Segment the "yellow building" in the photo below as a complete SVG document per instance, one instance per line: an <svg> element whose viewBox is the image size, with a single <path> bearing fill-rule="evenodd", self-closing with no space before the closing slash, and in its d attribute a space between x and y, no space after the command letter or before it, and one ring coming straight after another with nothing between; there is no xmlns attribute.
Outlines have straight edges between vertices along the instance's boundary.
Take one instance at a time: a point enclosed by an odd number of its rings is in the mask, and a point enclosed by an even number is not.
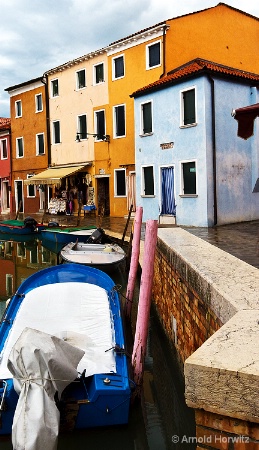
<svg viewBox="0 0 259 450"><path fill-rule="evenodd" d="M175 68L197 57L247 71L259 73L259 62L257 57L259 37L258 19L237 9L220 2L217 6L193 13L170 19L140 31L110 44L106 47L47 71L44 75L47 81L48 95L50 147L49 163L51 171L42 174L41 183L45 180L49 187L49 201L56 193L53 185L69 193L73 188L74 196L74 210L78 209L78 199L84 204L94 204L98 213L102 212L112 216L126 216L132 204L135 211L135 153L141 150L135 148L135 134L134 101L130 96L133 92L165 76ZM141 129L136 131L145 139L148 133L147 124L141 124ZM144 107L146 119L152 116L149 103Z"/></svg>

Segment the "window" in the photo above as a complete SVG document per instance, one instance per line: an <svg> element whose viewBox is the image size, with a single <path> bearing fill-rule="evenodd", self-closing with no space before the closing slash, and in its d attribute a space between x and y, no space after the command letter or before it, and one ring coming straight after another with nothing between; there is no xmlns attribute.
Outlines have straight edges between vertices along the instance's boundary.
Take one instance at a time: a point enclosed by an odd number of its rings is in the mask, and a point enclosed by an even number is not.
<svg viewBox="0 0 259 450"><path fill-rule="evenodd" d="M116 79L124 77L124 57L122 54L121 56L114 58L113 59L113 79Z"/></svg>
<svg viewBox="0 0 259 450"><path fill-rule="evenodd" d="M152 119L152 104L151 102L147 102L142 104L141 105L141 133L142 135L149 134L153 132Z"/></svg>
<svg viewBox="0 0 259 450"><path fill-rule="evenodd" d="M38 259L38 249L36 245L35 245L31 251L30 249L30 263L33 264L37 264L39 262Z"/></svg>
<svg viewBox="0 0 259 450"><path fill-rule="evenodd" d="M51 80L51 96L54 97L59 96L59 86L58 79L53 79L55 80Z"/></svg>
<svg viewBox="0 0 259 450"><path fill-rule="evenodd" d="M147 46L146 49L146 68L148 69L160 66L161 62L161 56L160 58L161 50L161 45L160 41L155 43L154 43Z"/></svg>
<svg viewBox="0 0 259 450"><path fill-rule="evenodd" d="M17 138L16 139L16 157L19 158L24 156L24 149L23 138L21 137Z"/></svg>
<svg viewBox="0 0 259 450"><path fill-rule="evenodd" d="M114 180L115 184L114 189L116 198L117 197L121 197L121 196L125 197L126 195L126 170L124 169L115 169L114 174Z"/></svg>
<svg viewBox="0 0 259 450"><path fill-rule="evenodd" d="M35 197L36 195L36 190L34 189L36 189L35 185L27 185L27 195L28 199L30 197ZM31 178L34 175L27 175L27 179Z"/></svg>
<svg viewBox="0 0 259 450"><path fill-rule="evenodd" d="M83 139L87 139L87 119L85 114L83 115L78 116L78 126L77 124L78 133L80 140Z"/></svg>
<svg viewBox="0 0 259 450"><path fill-rule="evenodd" d="M60 130L60 121L54 121L53 124L53 144L57 144L61 143Z"/></svg>
<svg viewBox="0 0 259 450"><path fill-rule="evenodd" d="M44 141L44 133L41 133L36 135L36 155L41 155L45 154Z"/></svg>
<svg viewBox="0 0 259 450"><path fill-rule="evenodd" d="M1 139L0 141L1 157L2 161L4 159L7 159L8 156L7 151L7 139Z"/></svg>
<svg viewBox="0 0 259 450"><path fill-rule="evenodd" d="M153 166L143 166L142 169L142 195L145 196L154 196L154 171Z"/></svg>
<svg viewBox="0 0 259 450"><path fill-rule="evenodd" d="M36 112L41 112L43 111L43 107L42 94L38 94L36 95L35 96Z"/></svg>
<svg viewBox="0 0 259 450"><path fill-rule="evenodd" d="M6 274L6 295L10 297L13 293L13 275L11 274Z"/></svg>
<svg viewBox="0 0 259 450"><path fill-rule="evenodd" d="M83 69L76 72L76 87L77 89L81 89L86 87L86 71L87 70Z"/></svg>
<svg viewBox="0 0 259 450"><path fill-rule="evenodd" d="M15 114L16 118L21 117L22 117L22 104L21 100L19 100L15 102Z"/></svg>
<svg viewBox="0 0 259 450"><path fill-rule="evenodd" d="M95 111L95 128L97 136L97 140L102 140L104 135L106 134L105 125L105 110Z"/></svg>
<svg viewBox="0 0 259 450"><path fill-rule="evenodd" d="M125 105L119 105L114 107L114 136L117 137L121 137L125 136Z"/></svg>
<svg viewBox="0 0 259 450"><path fill-rule="evenodd" d="M182 195L197 195L196 184L196 165L195 161L189 161L187 162L182 162L181 164L182 184Z"/></svg>
<svg viewBox="0 0 259 450"><path fill-rule="evenodd" d="M98 84L104 82L104 65L105 64L101 63L99 64L98 64L93 67L94 71L94 84Z"/></svg>
<svg viewBox="0 0 259 450"><path fill-rule="evenodd" d="M192 125L196 124L196 118L195 97L195 88L191 88L193 89L186 90L181 92L181 125L184 126Z"/></svg>

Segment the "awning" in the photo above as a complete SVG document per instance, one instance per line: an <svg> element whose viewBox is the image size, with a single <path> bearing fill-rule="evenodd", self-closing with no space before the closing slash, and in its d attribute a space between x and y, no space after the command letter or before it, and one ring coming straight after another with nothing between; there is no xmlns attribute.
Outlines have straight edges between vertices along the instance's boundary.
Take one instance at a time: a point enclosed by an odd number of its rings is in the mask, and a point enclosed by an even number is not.
<svg viewBox="0 0 259 450"><path fill-rule="evenodd" d="M68 176L73 174L85 168L86 166L92 164L90 163L87 164L74 166L73 167L53 168L48 168L48 169L33 176L25 180L24 179L24 184L27 185L60 185L61 183L61 179Z"/></svg>
<svg viewBox="0 0 259 450"><path fill-rule="evenodd" d="M254 131L254 122L255 118L259 116L259 103L256 104L237 109L232 111L232 114L234 118L238 121L238 130L237 135L245 140L252 136Z"/></svg>

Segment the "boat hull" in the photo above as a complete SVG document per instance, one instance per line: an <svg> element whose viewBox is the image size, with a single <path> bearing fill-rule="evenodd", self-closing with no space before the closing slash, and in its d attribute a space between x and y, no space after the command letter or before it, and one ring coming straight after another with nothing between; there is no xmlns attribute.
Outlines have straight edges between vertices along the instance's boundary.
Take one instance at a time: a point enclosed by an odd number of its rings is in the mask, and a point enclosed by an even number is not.
<svg viewBox="0 0 259 450"><path fill-rule="evenodd" d="M34 228L29 227L24 225L24 221L12 220L10 221L6 221L0 222L0 233L15 235L36 235L40 232L45 228L45 226L41 224L37 224Z"/></svg>
<svg viewBox="0 0 259 450"><path fill-rule="evenodd" d="M61 414L61 429L82 429L122 424L128 423L128 419L131 393L125 347L123 327L120 309L120 300L113 281L107 274L97 269L81 265L65 264L42 270L34 274L23 282L9 303L0 325L0 349L2 358L4 361L4 352L8 344L8 340L14 331L13 327L19 320L14 320L17 316L21 318L21 314L27 313L22 309L27 297L33 297L34 290L49 287L54 293L58 283L66 293L68 284L75 283L71 287L80 285L80 292L87 290L87 299L89 295L89 286L101 288L108 294L110 314L108 319L113 321L111 325L114 331L115 346L106 350L114 352L116 369L112 371L97 373L88 376L80 375L76 383L72 383L64 390L59 407ZM12 430L12 421L18 397L14 389L12 378L4 378L0 376L0 404L3 397L5 405L1 412L0 435L10 434ZM102 319L97 318L98 326L103 327ZM78 296L76 294L72 301L74 307ZM4 386L7 382L7 388L4 396ZM71 421L71 410L73 410L73 418ZM67 299L71 304L71 296ZM63 306L64 295L61 302ZM80 319L82 313L80 308ZM56 323L56 315L54 314Z"/></svg>
<svg viewBox="0 0 259 450"><path fill-rule="evenodd" d="M60 244L66 244L70 242L74 242L79 241L85 242L91 235L96 228L96 227L89 227L85 228L68 228L64 229L60 228L48 228L44 229L41 234L42 238L49 241Z"/></svg>
<svg viewBox="0 0 259 450"><path fill-rule="evenodd" d="M104 271L112 271L116 269L124 263L126 259L126 254L122 248L116 244L91 244L79 242L77 244L70 243L63 247L60 253L60 255L63 261L66 262L81 264L94 267Z"/></svg>

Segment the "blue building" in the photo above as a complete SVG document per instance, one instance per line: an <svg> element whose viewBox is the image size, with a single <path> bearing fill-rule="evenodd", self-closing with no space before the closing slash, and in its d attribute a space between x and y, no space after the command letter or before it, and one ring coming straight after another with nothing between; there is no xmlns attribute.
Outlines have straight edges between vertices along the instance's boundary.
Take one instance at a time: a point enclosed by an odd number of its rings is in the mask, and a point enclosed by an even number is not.
<svg viewBox="0 0 259 450"><path fill-rule="evenodd" d="M237 135L237 122L231 114L233 109L257 103L259 99L259 75L225 66L198 58L176 69L157 81L133 93L135 113L135 148L137 205L143 207L143 220L156 219L161 223L170 223L175 221L177 225L205 227L259 219L259 194L258 190L259 164L259 123L254 123L254 135L248 140L240 139Z"/></svg>

